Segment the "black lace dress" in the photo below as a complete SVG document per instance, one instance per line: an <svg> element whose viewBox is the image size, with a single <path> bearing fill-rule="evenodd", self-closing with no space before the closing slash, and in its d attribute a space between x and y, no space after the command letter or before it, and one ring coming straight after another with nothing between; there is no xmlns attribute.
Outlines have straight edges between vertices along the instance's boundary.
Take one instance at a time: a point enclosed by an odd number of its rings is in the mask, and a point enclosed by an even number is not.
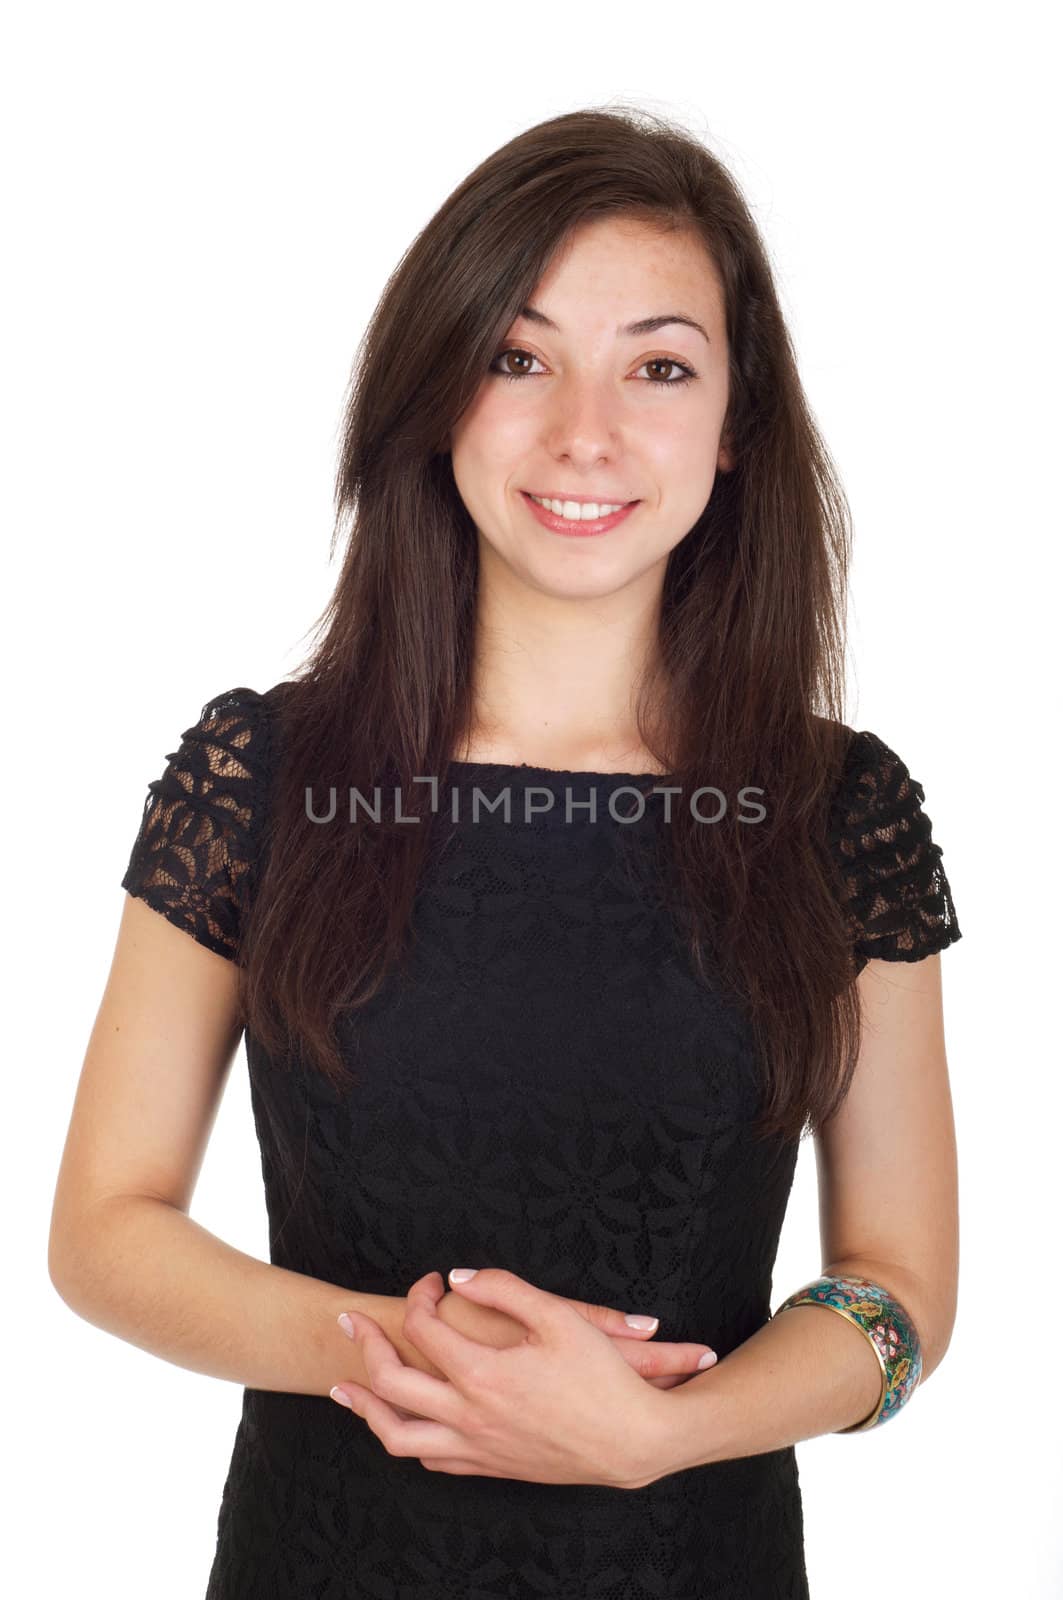
<svg viewBox="0 0 1063 1600"><path fill-rule="evenodd" d="M270 1058L250 1034L246 1046L274 1264L363 1291L400 1296L425 1272L464 1264L506 1266L546 1291L660 1316L659 1340L708 1342L722 1358L768 1321L777 1244L796 1164L797 1143L766 1146L750 1138L757 1089L751 1040L731 1008L691 976L662 908L629 868L637 830L654 825L652 803L636 824L616 820L635 805L630 792L608 799L632 777L456 762L446 781L462 791L459 824L441 807L450 834L417 899L415 956L348 1029L360 1087L341 1098L318 1075ZM417 1459L391 1457L364 1421L328 1398L246 1388L220 1509L207 1600L323 1600L795 1600L808 1595L797 1465L793 1447L674 1473L638 1491L428 1472ZM210 701L151 786L122 885L218 954L232 958L254 886L276 742L272 695L238 687ZM961 937L919 784L882 740L865 731L852 737L832 826L860 958L916 961ZM471 818L473 788L494 799L508 786L512 808ZM524 794L554 795L554 807L525 822ZM576 802L597 794L597 818L578 806L566 822L565 785Z"/></svg>

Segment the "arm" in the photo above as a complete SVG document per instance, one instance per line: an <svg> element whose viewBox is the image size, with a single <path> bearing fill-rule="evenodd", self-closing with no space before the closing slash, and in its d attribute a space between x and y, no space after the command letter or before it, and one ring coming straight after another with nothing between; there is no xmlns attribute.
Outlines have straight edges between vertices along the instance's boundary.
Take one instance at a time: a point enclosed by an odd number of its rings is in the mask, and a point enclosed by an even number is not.
<svg viewBox="0 0 1063 1600"><path fill-rule="evenodd" d="M913 963L871 959L857 980L863 1016L863 1035L857 1068L845 1102L816 1138L823 1273L868 1276L895 1295L913 1318L923 1350L923 1381L939 1364L949 1344L956 1311L959 1251L957 1157L943 1028L940 954ZM856 1423L872 1411L879 1395L879 1368L865 1334L826 1307L802 1306L783 1312L705 1373L653 1398L655 1417L645 1444L652 1471L646 1482L697 1465L775 1450Z"/></svg>
<svg viewBox="0 0 1063 1600"><path fill-rule="evenodd" d="M428 1361L401 1334L406 1298L363 1293L269 1264L233 1248L166 1201L141 1193L104 1198L86 1215L78 1232L63 1242L73 1264L52 1264L52 1281L66 1304L87 1322L179 1366L254 1388L327 1396L339 1373L366 1383L361 1349L345 1336L336 1321L340 1311L353 1308L372 1318L395 1344L405 1363L428 1371Z"/></svg>
<svg viewBox="0 0 1063 1600"><path fill-rule="evenodd" d="M409 1365L427 1366L427 1361L400 1333L406 1298L366 1294L267 1264L232 1248L186 1215L228 1070L240 1038L234 964L197 943L140 900L127 896L110 974L85 1056L55 1193L47 1258L51 1280L64 1301L84 1319L175 1364L253 1387L327 1395L339 1372L365 1382L361 1352L338 1328L337 1314L352 1305L377 1321Z"/></svg>
<svg viewBox="0 0 1063 1600"><path fill-rule="evenodd" d="M366 1293L266 1263L225 1243L186 1214L240 1031L236 1010L236 970L230 961L202 946L139 899L127 897L112 969L88 1046L55 1193L49 1247L49 1277L68 1307L93 1324L174 1364L254 1388L326 1396L338 1379L368 1383L362 1344L349 1340L336 1323L340 1311L358 1311L378 1324L406 1366L443 1377L428 1355L404 1335L408 1297ZM441 1322L498 1349L523 1341L525 1328L509 1316L447 1291L436 1309ZM656 1371L673 1375L676 1355L684 1375L701 1348L677 1345L637 1357L663 1363Z"/></svg>

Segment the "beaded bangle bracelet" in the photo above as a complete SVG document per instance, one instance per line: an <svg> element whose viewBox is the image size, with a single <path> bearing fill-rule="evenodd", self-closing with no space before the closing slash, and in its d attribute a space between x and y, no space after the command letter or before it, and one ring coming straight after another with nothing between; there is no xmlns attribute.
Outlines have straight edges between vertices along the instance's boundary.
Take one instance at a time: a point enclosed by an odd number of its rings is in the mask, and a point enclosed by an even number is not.
<svg viewBox="0 0 1063 1600"><path fill-rule="evenodd" d="M864 1277L821 1276L788 1297L777 1309L776 1314L798 1305L824 1305L850 1321L864 1333L875 1352L881 1372L881 1388L878 1403L868 1417L857 1423L834 1431L841 1433L864 1431L889 1421L910 1398L922 1376L922 1356L920 1342L913 1322L904 1308L888 1290Z"/></svg>

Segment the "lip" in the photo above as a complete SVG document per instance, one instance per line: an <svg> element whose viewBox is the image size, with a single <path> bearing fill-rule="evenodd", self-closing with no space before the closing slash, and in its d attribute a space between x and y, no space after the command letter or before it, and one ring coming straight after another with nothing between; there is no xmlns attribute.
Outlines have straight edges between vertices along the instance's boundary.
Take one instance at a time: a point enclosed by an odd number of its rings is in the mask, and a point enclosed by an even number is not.
<svg viewBox="0 0 1063 1600"><path fill-rule="evenodd" d="M564 536L576 538L587 537L605 533L617 526L627 518L641 502L637 500L629 502L618 511L602 518L578 521L567 519L556 515L537 503L528 491L520 490L521 497L532 513L543 526ZM583 504L593 497L568 496L564 498L576 500Z"/></svg>

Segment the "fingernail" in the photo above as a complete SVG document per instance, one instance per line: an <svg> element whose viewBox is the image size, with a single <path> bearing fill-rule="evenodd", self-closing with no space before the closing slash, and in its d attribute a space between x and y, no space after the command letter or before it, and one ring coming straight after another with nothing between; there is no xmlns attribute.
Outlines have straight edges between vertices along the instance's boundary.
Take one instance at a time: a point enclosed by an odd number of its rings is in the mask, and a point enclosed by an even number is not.
<svg viewBox="0 0 1063 1600"><path fill-rule="evenodd" d="M714 1351L708 1350L702 1356L696 1365L699 1370L708 1368L712 1366L716 1363L718 1358Z"/></svg>
<svg viewBox="0 0 1063 1600"><path fill-rule="evenodd" d="M637 1315L625 1315L625 1323L630 1327L640 1330L655 1330L660 1320L656 1317Z"/></svg>
<svg viewBox="0 0 1063 1600"><path fill-rule="evenodd" d="M330 1396L339 1403L349 1408L353 1409L352 1403L348 1395L340 1388L337 1386L330 1389Z"/></svg>
<svg viewBox="0 0 1063 1600"><path fill-rule="evenodd" d="M459 1268L454 1268L449 1274L451 1281L458 1282L465 1282L475 1275L478 1269Z"/></svg>
<svg viewBox="0 0 1063 1600"><path fill-rule="evenodd" d="M355 1331L353 1323L349 1315L345 1311L336 1318L340 1327L349 1338L355 1339Z"/></svg>

